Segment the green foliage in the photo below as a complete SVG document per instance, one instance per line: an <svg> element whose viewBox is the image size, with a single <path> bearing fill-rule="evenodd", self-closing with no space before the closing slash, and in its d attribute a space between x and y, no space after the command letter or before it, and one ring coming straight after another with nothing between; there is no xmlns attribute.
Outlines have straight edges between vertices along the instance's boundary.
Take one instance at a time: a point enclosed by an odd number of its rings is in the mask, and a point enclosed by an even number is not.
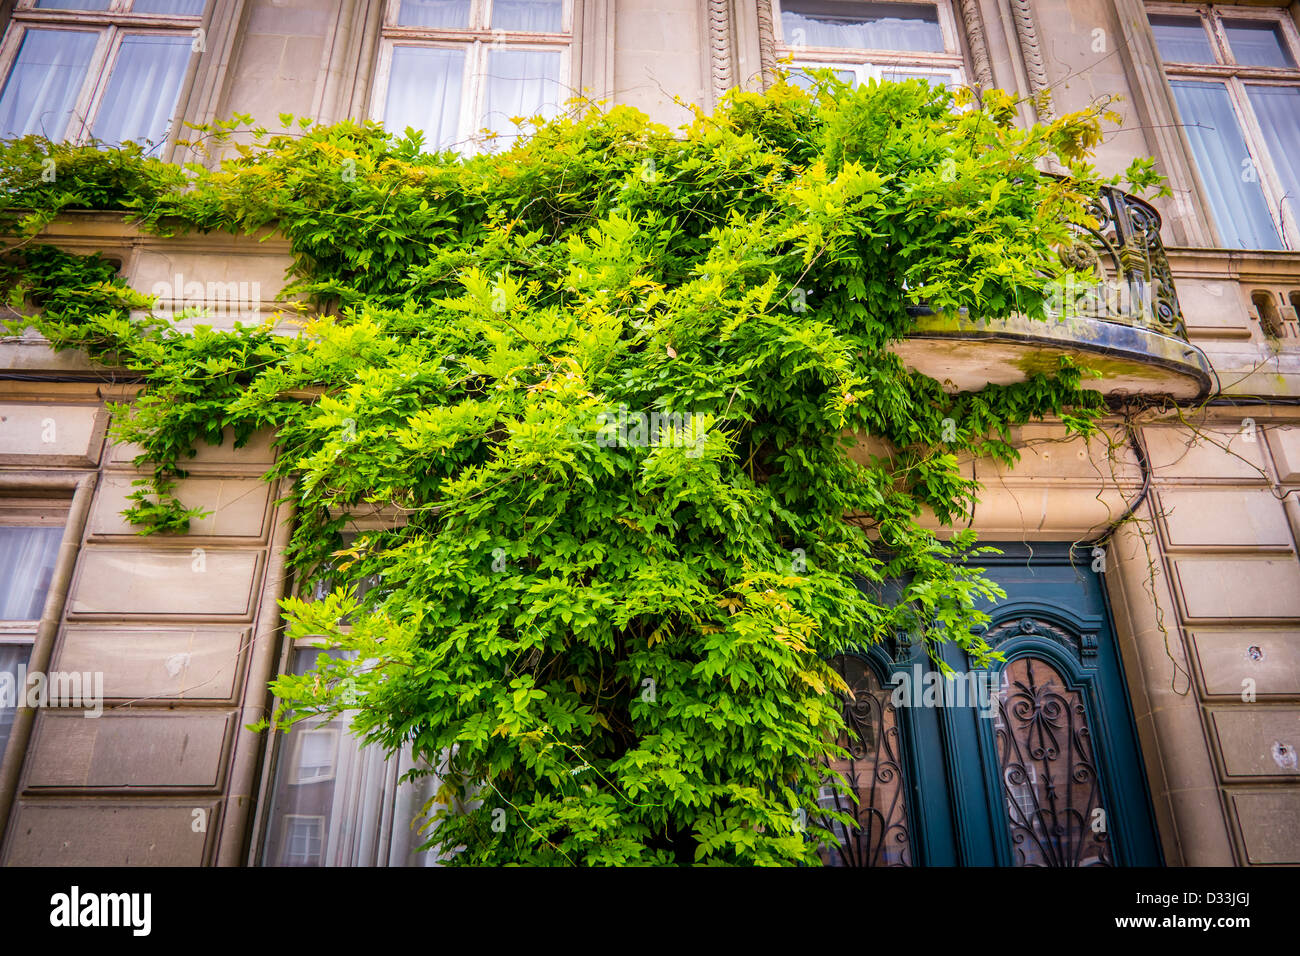
<svg viewBox="0 0 1300 956"><path fill-rule="evenodd" d="M182 187L186 179L183 169L146 156L140 144L128 143L119 148L104 149L97 143L81 146L52 141L34 135L6 142L0 154L0 193L7 197L4 210L0 210L0 224L6 232L32 233L51 222L64 209L122 209L146 211L152 197Z"/></svg>
<svg viewBox="0 0 1300 956"><path fill-rule="evenodd" d="M411 743L442 779L435 842L469 864L780 864L816 862L818 791L843 729L832 654L907 631L932 645L951 639L986 663L978 604L1001 593L962 557L978 554L973 534L933 535L921 516L962 524L979 491L959 463L973 454L1014 460L1008 429L1050 415L1087 432L1101 406L1075 369L958 395L906 369L888 348L911 328L910 306L1042 317L1045 284L1062 270L1057 253L1097 183L1084 159L1101 134L1096 112L1020 130L1004 93L955 111L949 94L916 81L848 89L826 74L813 94L780 83L766 94L738 93L676 135L628 108L576 109L505 153L460 160L368 124L309 125L237 144L228 123L195 138L228 151L223 162L182 172L127 153L63 147L52 201L33 176L48 145L25 140L0 149L0 175L35 218L13 221L3 280L56 348L79 348L138 375L146 387L114 425L157 469L132 514L147 530L182 530L191 514L170 493L196 443L275 428L281 457L269 477L293 476L297 520L289 552L304 594L328 580L327 597L284 601L290 634L340 649L309 675L277 679L281 726L315 714L355 713L354 729L389 749ZM266 325L180 334L148 311L107 265L35 244L47 211L124 207L146 228L257 232L271 226L291 242L295 291L319 309L294 335ZM386 505L403 521L344 545L342 513L363 505ZM895 448L890 461L857 462L848 451L865 434ZM1056 179L1039 171L1051 158L1076 175Z"/></svg>

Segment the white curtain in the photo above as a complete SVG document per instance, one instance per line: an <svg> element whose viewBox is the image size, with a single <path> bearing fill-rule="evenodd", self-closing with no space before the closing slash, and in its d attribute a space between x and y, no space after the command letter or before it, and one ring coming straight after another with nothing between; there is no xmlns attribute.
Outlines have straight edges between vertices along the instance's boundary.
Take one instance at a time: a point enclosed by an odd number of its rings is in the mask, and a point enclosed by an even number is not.
<svg viewBox="0 0 1300 956"><path fill-rule="evenodd" d="M1300 223L1300 87L1256 86L1247 86L1248 95L1263 133L1272 162L1284 189L1285 196L1282 203L1284 221L1294 226Z"/></svg>
<svg viewBox="0 0 1300 956"><path fill-rule="evenodd" d="M804 0L786 0L782 5L782 25L785 42L789 45L861 49L942 52L944 48L936 7L929 4L862 3L842 4Z"/></svg>
<svg viewBox="0 0 1300 956"><path fill-rule="evenodd" d="M514 117L531 117L539 114L548 119L556 116L562 97L559 81L561 56L558 50L489 50L484 87L484 113L481 126L499 134L492 144L495 149L507 148L517 137L519 128L510 120Z"/></svg>
<svg viewBox="0 0 1300 956"><path fill-rule="evenodd" d="M1255 66L1289 68L1295 65L1284 49L1278 26L1274 23L1233 21L1224 23L1229 45L1236 63Z"/></svg>
<svg viewBox="0 0 1300 956"><path fill-rule="evenodd" d="M0 98L0 140L39 133L52 139L62 138L67 130L73 107L84 82L98 34L91 32L28 29L23 37L22 43Z"/></svg>
<svg viewBox="0 0 1300 956"><path fill-rule="evenodd" d="M423 808L436 792L442 781L435 775L431 774L397 785L388 862L389 866L431 867L440 865L439 855L431 851L418 851L418 847L431 835L431 829L419 830L425 821ZM397 758L397 771L399 776L414 768L416 763L409 750L404 750Z"/></svg>
<svg viewBox="0 0 1300 956"><path fill-rule="evenodd" d="M469 27L470 0L401 0L397 21L398 25L442 28L465 28Z"/></svg>
<svg viewBox="0 0 1300 956"><path fill-rule="evenodd" d="M0 700L0 758L2 758L11 732L18 704L23 700L24 688L19 685L18 668L28 662L31 649L31 644L0 643L0 674L9 674L8 679L2 682L4 699Z"/></svg>
<svg viewBox="0 0 1300 956"><path fill-rule="evenodd" d="M384 121L385 127L390 134L401 135L408 126L424 132L426 149L447 149L456 142L459 119L465 56L464 50L409 46L395 46L393 52Z"/></svg>
<svg viewBox="0 0 1300 956"><path fill-rule="evenodd" d="M560 32L562 28L562 0L494 0L492 8L491 27L495 29L536 32Z"/></svg>
<svg viewBox="0 0 1300 956"><path fill-rule="evenodd" d="M1282 244L1269 212L1258 174L1250 160L1241 129L1224 84L1214 82L1172 81L1171 85L1187 135L1225 246L1231 248L1256 249L1280 249Z"/></svg>
<svg viewBox="0 0 1300 956"><path fill-rule="evenodd" d="M165 14L179 16L201 16L204 11L206 0L134 0L131 12Z"/></svg>
<svg viewBox="0 0 1300 956"><path fill-rule="evenodd" d="M127 35L123 39L92 129L93 138L115 144L130 141L162 144L167 138L176 101L192 50L192 38L187 34L179 36Z"/></svg>
<svg viewBox="0 0 1300 956"><path fill-rule="evenodd" d="M1200 17L1152 16L1150 20L1157 46L1161 56L1166 63L1215 63L1216 59Z"/></svg>
<svg viewBox="0 0 1300 956"><path fill-rule="evenodd" d="M63 532L61 527L0 527L0 620L32 621L40 618L53 573Z"/></svg>
<svg viewBox="0 0 1300 956"><path fill-rule="evenodd" d="M94 11L107 11L110 6L110 0L38 0L35 6L39 9L48 9Z"/></svg>
<svg viewBox="0 0 1300 956"><path fill-rule="evenodd" d="M381 747L364 747L348 732L347 717L332 721L303 722L288 733L281 742L263 861L271 866L437 866L437 854L415 850L427 836L412 825L439 784L432 774L400 785L399 777L414 766L409 749L387 760ZM322 651L307 648L294 654L293 673L310 672Z"/></svg>

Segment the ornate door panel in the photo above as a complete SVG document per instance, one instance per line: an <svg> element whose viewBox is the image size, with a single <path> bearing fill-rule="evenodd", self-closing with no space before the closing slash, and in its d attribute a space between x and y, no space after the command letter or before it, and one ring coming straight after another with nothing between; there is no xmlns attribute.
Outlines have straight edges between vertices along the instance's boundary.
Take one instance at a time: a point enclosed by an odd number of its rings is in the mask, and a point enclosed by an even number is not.
<svg viewBox="0 0 1300 956"><path fill-rule="evenodd" d="M850 756L832 763L832 770L840 774L851 786L855 801L829 786L822 789L820 805L854 816L859 826L855 830L835 821L832 826L842 846L822 848L823 860L830 866L913 866L913 854L908 806L907 777L898 726L898 712L873 665L864 657L849 656L838 659L838 667L853 695L845 706L845 718L852 735L845 734L839 742Z"/></svg>
<svg viewBox="0 0 1300 956"><path fill-rule="evenodd" d="M1041 657L1025 656L1006 664L994 722L997 758L1015 866L1062 866L1113 865L1106 815L1087 709L1080 691L1070 689L1062 675Z"/></svg>
<svg viewBox="0 0 1300 956"><path fill-rule="evenodd" d="M863 830L841 835L845 848L825 851L826 861L841 865L1084 866L1159 865L1161 860L1120 658L1106 608L1103 582L1083 560L1071 564L1068 547L1035 545L1033 552L1000 544L1006 555L980 561L1008 597L988 609L993 619L985 637L1006 658L989 673L971 672L963 651L951 644L944 649L945 661L974 688L983 684L988 695L949 693L923 697L914 690L918 682L938 682L936 667L910 648L891 660L878 647L860 658L845 658L841 670L856 696L846 708L846 719L858 734L849 758L837 766L852 786L860 803L837 807L855 814Z"/></svg>

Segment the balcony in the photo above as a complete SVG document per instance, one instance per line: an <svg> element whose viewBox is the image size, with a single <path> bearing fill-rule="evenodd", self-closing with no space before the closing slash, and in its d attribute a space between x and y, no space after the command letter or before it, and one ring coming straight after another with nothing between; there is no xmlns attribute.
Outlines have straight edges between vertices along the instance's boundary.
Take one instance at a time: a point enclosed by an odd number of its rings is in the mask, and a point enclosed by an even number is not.
<svg viewBox="0 0 1300 956"><path fill-rule="evenodd" d="M1115 397L1127 395L1166 396L1181 401L1193 401L1208 395L1212 380L1211 364L1201 350L1189 342L1166 254L1160 238L1160 216L1151 205L1118 189L1104 186L1090 210L1099 228L1077 227L1074 245L1060 252L1063 264L1081 270L1091 267L1100 280L1097 284L1060 283L1051 293L1046 321L1017 316L1000 319L974 319L965 314L938 314L922 306L914 308L914 332L893 348L907 366L961 391L1022 381L1031 373L1055 371L1063 354L1103 374L1101 379L1085 379L1085 386Z"/></svg>

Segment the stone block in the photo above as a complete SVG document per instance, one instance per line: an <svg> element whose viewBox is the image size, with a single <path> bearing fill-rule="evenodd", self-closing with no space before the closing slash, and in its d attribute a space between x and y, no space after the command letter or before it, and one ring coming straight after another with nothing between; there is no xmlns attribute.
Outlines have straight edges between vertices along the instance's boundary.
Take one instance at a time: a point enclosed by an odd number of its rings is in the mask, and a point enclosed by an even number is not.
<svg viewBox="0 0 1300 956"><path fill-rule="evenodd" d="M1172 547L1217 546L1291 547L1292 537L1281 502L1267 490L1238 488L1218 490L1207 488L1164 488L1158 494L1167 543Z"/></svg>
<svg viewBox="0 0 1300 956"><path fill-rule="evenodd" d="M173 491L186 507L198 507L210 513L207 517L191 520L189 536L252 538L263 538L270 510L270 484L258 478L196 478L179 481ZM135 539L138 531L127 522L121 512L129 506L128 496L139 489L132 485L135 475L108 474L101 480L89 524L89 534L96 536L124 536Z"/></svg>
<svg viewBox="0 0 1300 956"><path fill-rule="evenodd" d="M1290 708L1245 704L1233 707L1215 708L1210 709L1210 721L1222 757L1224 770L1228 777L1258 776L1293 776L1300 779L1300 708Z"/></svg>
<svg viewBox="0 0 1300 956"><path fill-rule="evenodd" d="M80 801L52 802L18 800L5 845L4 866L201 866L207 859L210 836L220 831L217 822L218 805L213 801L103 803ZM203 829L194 829L201 819Z"/></svg>
<svg viewBox="0 0 1300 956"><path fill-rule="evenodd" d="M1210 556L1177 557L1171 561L1185 618L1190 619L1300 619L1300 563L1292 556L1273 558Z"/></svg>
<svg viewBox="0 0 1300 956"><path fill-rule="evenodd" d="M255 610L262 555L258 551L209 548L163 549L90 545L82 550L68 605L68 615L215 615L248 619Z"/></svg>
<svg viewBox="0 0 1300 956"><path fill-rule="evenodd" d="M3 403L0 407L0 464L98 465L107 423L107 413L101 405L90 405Z"/></svg>
<svg viewBox="0 0 1300 956"><path fill-rule="evenodd" d="M102 673L104 698L138 701L174 699L197 700L233 700L241 661L241 650L250 637L248 628L211 626L183 627L90 627L71 625L65 631L53 665L55 670Z"/></svg>
<svg viewBox="0 0 1300 956"><path fill-rule="evenodd" d="M225 741L234 719L234 712L207 711L173 712L107 712L95 719L75 710L49 709L38 712L35 732L27 758L25 785L27 791L50 788L85 788L214 789L220 785Z"/></svg>

